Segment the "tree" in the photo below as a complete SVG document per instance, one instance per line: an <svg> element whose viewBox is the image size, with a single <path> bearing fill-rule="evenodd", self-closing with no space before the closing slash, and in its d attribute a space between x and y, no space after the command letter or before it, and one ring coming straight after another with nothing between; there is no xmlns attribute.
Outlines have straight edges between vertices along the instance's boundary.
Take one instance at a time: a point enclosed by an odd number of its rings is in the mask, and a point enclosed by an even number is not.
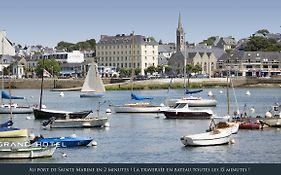
<svg viewBox="0 0 281 175"><path fill-rule="evenodd" d="M172 71L172 67L170 66L165 66L165 73L167 74L171 72Z"/></svg>
<svg viewBox="0 0 281 175"><path fill-rule="evenodd" d="M151 36L147 38L151 39L150 40L150 41L155 42L156 42L155 38Z"/></svg>
<svg viewBox="0 0 281 175"><path fill-rule="evenodd" d="M135 75L139 75L141 72L141 68L137 67L139 68L135 68Z"/></svg>
<svg viewBox="0 0 281 175"><path fill-rule="evenodd" d="M130 77L131 75L131 68L121 68L119 71L119 76L122 77Z"/></svg>
<svg viewBox="0 0 281 175"><path fill-rule="evenodd" d="M12 71L12 67L10 66L6 67L4 67L3 70L3 75L9 75Z"/></svg>
<svg viewBox="0 0 281 175"><path fill-rule="evenodd" d="M156 72L160 73L158 74L163 73L164 69L163 71L164 68L164 65L157 65L156 70Z"/></svg>
<svg viewBox="0 0 281 175"><path fill-rule="evenodd" d="M203 42L200 43L203 44L201 43L205 44L209 46L215 45L214 44L214 43L216 39L216 37L214 36L209 37L206 41L205 39Z"/></svg>
<svg viewBox="0 0 281 175"><path fill-rule="evenodd" d="M261 29L256 32L257 33L265 35L264 36L270 33L269 32L267 29Z"/></svg>
<svg viewBox="0 0 281 175"><path fill-rule="evenodd" d="M88 39L90 40L82 41L81 41L75 44L67 42L62 41L57 44L56 49L69 51L70 52L74 50L95 50L96 44L96 40L94 39Z"/></svg>
<svg viewBox="0 0 281 175"><path fill-rule="evenodd" d="M193 67L192 72L194 73L198 73L202 72L202 66L199 64L197 64Z"/></svg>
<svg viewBox="0 0 281 175"><path fill-rule="evenodd" d="M41 77L42 75L42 70L43 68L47 70L48 72L52 73L57 76L59 75L61 69L60 66L59 62L54 59L44 59L44 66L43 63L43 59L39 59L41 60L38 60L38 63L36 68L35 71L37 75L37 76Z"/></svg>
<svg viewBox="0 0 281 175"><path fill-rule="evenodd" d="M270 39L264 37L256 36L252 36L248 42L246 44L244 50L247 51L281 51L281 44L276 41L276 40L270 38Z"/></svg>
<svg viewBox="0 0 281 175"><path fill-rule="evenodd" d="M148 73L153 74L156 70L157 69L153 66L150 66L148 67L144 70L147 74Z"/></svg>

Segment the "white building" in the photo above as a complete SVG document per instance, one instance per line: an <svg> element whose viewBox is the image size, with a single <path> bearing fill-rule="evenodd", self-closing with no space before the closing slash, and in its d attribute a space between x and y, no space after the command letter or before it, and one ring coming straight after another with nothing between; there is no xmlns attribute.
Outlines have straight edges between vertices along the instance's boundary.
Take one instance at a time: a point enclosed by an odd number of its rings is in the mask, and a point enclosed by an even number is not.
<svg viewBox="0 0 281 175"><path fill-rule="evenodd" d="M0 55L6 55L15 56L15 50L13 44L8 39L6 36L6 32L4 31L0 31Z"/></svg>
<svg viewBox="0 0 281 175"><path fill-rule="evenodd" d="M141 35L129 35L121 34L114 36L101 35L100 41L97 43L96 50L96 55L99 66L111 66L119 68L141 68L141 74L143 75L146 68L150 66L158 66L158 43L151 39Z"/></svg>
<svg viewBox="0 0 281 175"><path fill-rule="evenodd" d="M53 58L58 61L64 63L80 63L84 62L84 54L79 51L74 51L70 52L63 52L47 53L43 54L42 57L47 59L51 59Z"/></svg>

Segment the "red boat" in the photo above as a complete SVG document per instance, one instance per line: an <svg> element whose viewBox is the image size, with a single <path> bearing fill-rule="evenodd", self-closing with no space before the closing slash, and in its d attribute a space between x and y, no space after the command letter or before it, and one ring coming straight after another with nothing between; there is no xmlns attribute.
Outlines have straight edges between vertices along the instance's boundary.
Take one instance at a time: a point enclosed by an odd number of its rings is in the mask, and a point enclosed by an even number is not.
<svg viewBox="0 0 281 175"><path fill-rule="evenodd" d="M240 123L239 128L240 129L261 129L262 127L260 123Z"/></svg>
<svg viewBox="0 0 281 175"><path fill-rule="evenodd" d="M254 118L245 118L241 120L240 121L239 129L262 129L263 127L263 125L259 122L260 121Z"/></svg>

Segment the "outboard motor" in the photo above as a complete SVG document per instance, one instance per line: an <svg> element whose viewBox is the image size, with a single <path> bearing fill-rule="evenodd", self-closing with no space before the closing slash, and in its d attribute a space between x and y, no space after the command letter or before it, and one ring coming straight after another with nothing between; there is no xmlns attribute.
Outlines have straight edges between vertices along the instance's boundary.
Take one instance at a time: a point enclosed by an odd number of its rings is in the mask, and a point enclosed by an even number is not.
<svg viewBox="0 0 281 175"><path fill-rule="evenodd" d="M47 126L55 121L56 118L55 117L51 117L49 120L45 121L43 121L42 126L46 127Z"/></svg>

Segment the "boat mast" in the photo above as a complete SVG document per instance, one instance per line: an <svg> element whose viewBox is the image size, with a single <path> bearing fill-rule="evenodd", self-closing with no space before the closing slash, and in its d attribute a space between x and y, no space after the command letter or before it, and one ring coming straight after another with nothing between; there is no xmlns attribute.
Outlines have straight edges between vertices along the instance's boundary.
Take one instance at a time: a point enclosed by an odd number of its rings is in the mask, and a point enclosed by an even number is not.
<svg viewBox="0 0 281 175"><path fill-rule="evenodd" d="M1 41L2 43L2 53L1 62L2 72L1 77L2 75L1 86L1 92L0 105L2 104L2 92L4 89L4 68L3 64L4 50L4 36L2 32L1 30L1 32L3 36Z"/></svg>
<svg viewBox="0 0 281 175"><path fill-rule="evenodd" d="M42 72L41 76L42 76L41 82L40 95L39 108L41 111L42 107L42 102L43 88L44 74L44 59L45 59L43 56L42 67Z"/></svg>
<svg viewBox="0 0 281 175"><path fill-rule="evenodd" d="M11 82L10 77L10 72L9 75L9 92L10 96L9 99L10 113L10 117L9 115L10 119L11 121L12 119L12 101L11 97L12 99L11 88L11 84L10 80Z"/></svg>
<svg viewBox="0 0 281 175"><path fill-rule="evenodd" d="M133 83L135 72L134 61L135 63L135 53L134 55L135 49L134 51L135 47L134 49L135 46L134 37L135 39L134 34L134 30L131 35L132 37L132 43L131 48L132 46L131 51L131 66L132 70L131 75L131 94L133 91Z"/></svg>
<svg viewBox="0 0 281 175"><path fill-rule="evenodd" d="M183 67L184 75L184 93L185 95L186 85L186 62L187 64L186 55L186 45L185 36L184 37L184 69ZM183 34L185 35L185 33Z"/></svg>
<svg viewBox="0 0 281 175"><path fill-rule="evenodd" d="M230 114L230 106L229 91L229 66L228 64L227 73L227 111L228 117Z"/></svg>

